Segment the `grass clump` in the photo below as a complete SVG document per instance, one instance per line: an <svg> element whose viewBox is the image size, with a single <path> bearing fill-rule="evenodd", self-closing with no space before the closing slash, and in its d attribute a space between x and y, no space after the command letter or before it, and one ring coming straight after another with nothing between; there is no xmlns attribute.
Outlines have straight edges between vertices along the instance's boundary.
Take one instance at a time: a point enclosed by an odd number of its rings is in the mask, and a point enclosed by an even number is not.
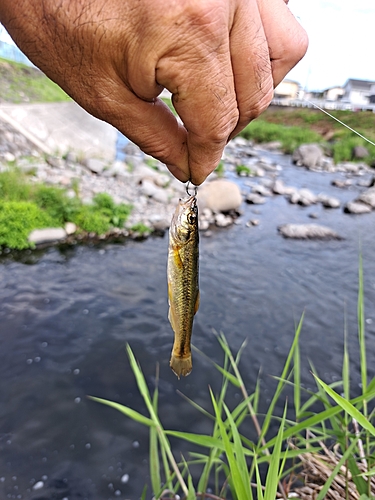
<svg viewBox="0 0 375 500"><path fill-rule="evenodd" d="M122 203L116 204L110 195L106 193L99 193L94 197L92 210L101 214L107 218L111 226L118 227L122 227L129 216L132 208L131 205Z"/></svg>
<svg viewBox="0 0 375 500"><path fill-rule="evenodd" d="M79 200L76 198L69 198L66 193L66 190L61 188L43 185L36 185L32 196L38 206L49 214L55 225L60 226L64 225L68 221L72 221L79 212L81 208Z"/></svg>
<svg viewBox="0 0 375 500"><path fill-rule="evenodd" d="M22 171L14 166L0 173L0 195L1 203L0 228L0 246L16 249L23 249L33 246L28 241L28 234L33 230L48 227L62 227L68 222L74 222L80 231L101 235L107 233L111 227L123 227L131 212L131 206L123 203L116 204L110 195L106 193L97 194L90 205L83 204L78 197L68 197L66 189L58 187L34 183L30 182Z"/></svg>
<svg viewBox="0 0 375 500"><path fill-rule="evenodd" d="M53 221L47 212L44 211L34 203L25 201L0 201L0 246L21 250L34 246L28 242L28 236L32 229L49 227L53 225Z"/></svg>
<svg viewBox="0 0 375 500"><path fill-rule="evenodd" d="M249 176L253 175L253 174L252 170L248 167L244 165L239 165L237 166L236 167L236 171L237 175L242 176Z"/></svg>
<svg viewBox="0 0 375 500"><path fill-rule="evenodd" d="M293 126L287 126L268 122L262 119L257 119L250 123L240 134L240 135L246 139L251 139L257 142L261 143L277 141L281 142L283 153L291 154L300 144L322 142L322 138L318 133L311 130Z"/></svg>
<svg viewBox="0 0 375 500"><path fill-rule="evenodd" d="M223 177L225 173L225 166L223 161L220 161L218 165L215 170L215 174L216 173L218 177Z"/></svg>
<svg viewBox="0 0 375 500"><path fill-rule="evenodd" d="M150 227L140 222L135 224L129 229L134 232L140 234L141 236L145 235L150 234L152 230L151 229Z"/></svg>
<svg viewBox="0 0 375 500"><path fill-rule="evenodd" d="M215 500L231 499L240 500L271 500L294 497L303 500L343 499L348 500L369 500L375 497L375 428L372 423L374 412L369 405L375 398L375 378L369 381L367 370L364 322L362 265L360 263L358 303L358 322L362 387L359 395L352 397L350 393L350 360L345 339L342 369L342 381L326 384L311 365L316 390L307 390L302 387L299 342L303 319L299 323L281 374L276 379L276 388L265 412L260 412L261 391L259 380L250 394L246 388L240 372L240 361L244 344L234 356L223 334L217 335L224 354L224 362L219 366L206 356L207 361L213 363L222 377L221 388L217 394L209 390L210 411L189 400L193 407L212 422L212 431L208 435L164 429L158 413L158 387L151 394L141 369L129 345L127 346L128 358L147 409L147 416L118 403L96 398L92 399L114 408L133 420L149 428L150 436L149 462L152 491L156 499L177 498L165 494L166 489L174 495L182 492L185 499L208 498ZM189 460L176 461L169 438L182 440L201 448L201 452L190 453ZM231 388L242 393L242 400L231 410L226 402L227 394ZM284 410L281 416L274 414L285 391L292 392L291 404L282 403ZM195 471L200 466L200 473L193 478L190 469L194 466ZM249 439L250 427L255 431L256 439ZM278 432L269 431L276 423ZM146 499L146 489L141 498Z"/></svg>

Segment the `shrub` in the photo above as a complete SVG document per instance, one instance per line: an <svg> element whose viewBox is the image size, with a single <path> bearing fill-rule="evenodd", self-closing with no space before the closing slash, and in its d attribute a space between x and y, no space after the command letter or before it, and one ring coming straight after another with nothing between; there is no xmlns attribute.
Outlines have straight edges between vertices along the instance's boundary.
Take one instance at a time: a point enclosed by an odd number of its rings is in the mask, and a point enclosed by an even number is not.
<svg viewBox="0 0 375 500"><path fill-rule="evenodd" d="M25 201L29 199L32 190L32 186L25 181L24 175L19 169L13 168L12 168L0 173L0 198L4 200L15 201Z"/></svg>
<svg viewBox="0 0 375 500"><path fill-rule="evenodd" d="M79 209L80 202L76 199L72 199L67 197L65 190L57 187L51 187L42 185L38 185L34 195L34 200L38 206L46 211L55 222L55 225L62 225L66 222L72 219Z"/></svg>
<svg viewBox="0 0 375 500"><path fill-rule="evenodd" d="M93 202L94 210L109 218L108 219L110 224L116 227L122 227L127 219L131 211L132 206L123 203L117 204L113 201L112 197L106 193L99 193L94 197Z"/></svg>
<svg viewBox="0 0 375 500"><path fill-rule="evenodd" d="M247 139L252 139L259 143L275 141L280 141L284 152L290 154L300 145L306 143L322 142L322 137L316 132L312 131L312 130L294 126L287 127L283 125L271 123L259 119L254 121L243 130L240 135Z"/></svg>
<svg viewBox="0 0 375 500"><path fill-rule="evenodd" d="M95 233L99 235L105 234L109 230L110 226L110 222L108 217L99 211L95 210L92 206L87 205L83 205L77 213L72 217L72 221L81 229L84 231Z"/></svg>
<svg viewBox="0 0 375 500"><path fill-rule="evenodd" d="M44 212L33 202L17 201L2 201L0 204L0 246L21 250L27 248L34 246L28 242L28 235L33 229L40 228L45 228L54 224L48 213Z"/></svg>

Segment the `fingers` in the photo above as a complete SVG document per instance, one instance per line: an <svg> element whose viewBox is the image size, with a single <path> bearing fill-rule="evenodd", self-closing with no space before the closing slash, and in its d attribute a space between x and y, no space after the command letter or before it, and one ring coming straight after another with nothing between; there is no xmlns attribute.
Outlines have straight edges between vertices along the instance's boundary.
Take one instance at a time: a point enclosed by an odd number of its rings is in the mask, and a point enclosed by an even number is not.
<svg viewBox="0 0 375 500"><path fill-rule="evenodd" d="M273 96L273 90L298 61L302 58L307 49L307 35L286 6L288 0L256 0L258 1L242 2L236 14L234 25L231 32L231 49L233 70L238 106L240 115L238 123L230 138L238 134L250 121L260 115L269 105Z"/></svg>
<svg viewBox="0 0 375 500"><path fill-rule="evenodd" d="M165 164L178 180L185 182L191 178L188 163L187 133L185 128L180 124L164 102L159 99L147 101L140 99L130 90L126 88L120 80L111 79L101 88L104 92L103 97L81 103L87 110L99 118L108 121L142 149L146 153L156 158Z"/></svg>
<svg viewBox="0 0 375 500"><path fill-rule="evenodd" d="M205 179L217 166L221 158L223 150L230 134L237 124L238 118L238 112L230 56L228 25L229 11L224 10L216 12L210 11L208 6L209 2L203 2L200 7L201 11L196 18L193 33L188 32L182 48L184 57L180 57L179 51L172 52L161 58L157 65L156 78L159 83L170 90L173 95L173 103L186 128L187 134L188 166L191 182L197 185L201 184Z"/></svg>
<svg viewBox="0 0 375 500"><path fill-rule="evenodd" d="M262 19L263 25L269 48L274 84L275 87L283 80L286 75L300 60L305 55L308 45L308 38L306 33L290 11L285 3L279 0L258 0L259 9Z"/></svg>
<svg viewBox="0 0 375 500"><path fill-rule="evenodd" d="M236 12L230 36L230 48L236 95L239 112L239 119L235 129L231 132L231 138L236 135L253 119L260 115L269 105L273 96L273 78L268 45L261 18L256 1L243 1Z"/></svg>

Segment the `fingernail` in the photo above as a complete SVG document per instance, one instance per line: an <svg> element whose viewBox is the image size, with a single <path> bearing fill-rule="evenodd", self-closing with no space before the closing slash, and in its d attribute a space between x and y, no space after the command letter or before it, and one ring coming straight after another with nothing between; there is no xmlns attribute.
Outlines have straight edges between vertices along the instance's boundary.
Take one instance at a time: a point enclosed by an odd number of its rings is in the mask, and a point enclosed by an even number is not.
<svg viewBox="0 0 375 500"><path fill-rule="evenodd" d="M174 165L168 164L166 165L169 170L176 178L182 182L186 182L189 180L190 176L189 176L183 171L178 167Z"/></svg>

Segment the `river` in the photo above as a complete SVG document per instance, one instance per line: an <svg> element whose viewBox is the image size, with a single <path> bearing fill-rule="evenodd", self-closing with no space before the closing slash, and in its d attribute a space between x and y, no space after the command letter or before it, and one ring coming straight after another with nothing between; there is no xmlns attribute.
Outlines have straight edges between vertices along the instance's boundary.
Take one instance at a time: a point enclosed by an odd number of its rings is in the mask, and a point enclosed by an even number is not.
<svg viewBox="0 0 375 500"><path fill-rule="evenodd" d="M91 395L120 402L147 414L136 387L126 354L126 344L129 343L141 365L150 388L154 387L156 364L160 365L160 415L165 428L209 433L212 424L180 396L179 391L211 411L207 387L220 388L221 376L208 360L194 352L193 373L185 379L178 380L168 367L173 335L167 318L168 312L166 277L167 236L149 238L145 241L54 249L25 255L21 261L5 255L0 265L0 498L79 500L138 499L148 478L148 430L112 409L87 399ZM301 339L302 380L306 387L314 387L308 360L312 361L321 377L329 383L341 377L345 314L352 362L352 391L357 396L360 382L357 334L357 315L358 266L360 247L364 262L367 350L369 374L374 377L375 357L375 213L351 217L338 210L290 205L282 196L275 196L261 206L244 205L239 224L223 229L215 229L209 238L202 235L200 269L201 305L195 321L193 343L214 361L221 364L223 355L214 331L224 332L231 347L235 352L247 338L240 368L248 389L252 391L261 368L261 407L265 409L272 394L273 382L269 375L280 375L294 335L295 325L305 310ZM355 186L345 191L332 187L329 182L339 174L313 173L291 165L288 156L268 155L284 166L280 178L287 184L337 196L344 202L355 198L362 188ZM277 232L277 225L289 222L311 222L309 216L313 211L318 217L318 223L328 225L345 239L338 241L296 241L284 239ZM232 405L239 401L239 393L232 389L227 403ZM259 219L259 227L246 227L245 223L251 218ZM176 455L190 447L174 442ZM247 180L237 179L245 191Z"/></svg>

